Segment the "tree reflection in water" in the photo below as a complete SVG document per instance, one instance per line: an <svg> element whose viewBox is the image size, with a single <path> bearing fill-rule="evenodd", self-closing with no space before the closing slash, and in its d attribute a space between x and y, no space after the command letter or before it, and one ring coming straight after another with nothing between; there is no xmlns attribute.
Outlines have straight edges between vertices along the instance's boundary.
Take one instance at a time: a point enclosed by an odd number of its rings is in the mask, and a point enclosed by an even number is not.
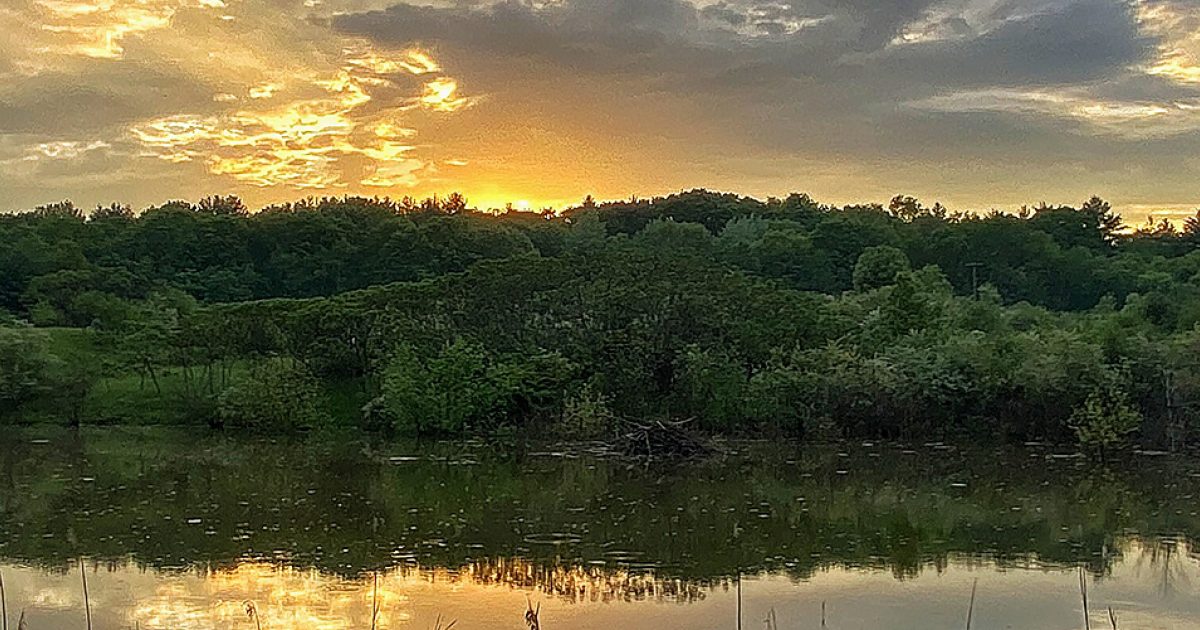
<svg viewBox="0 0 1200 630"><path fill-rule="evenodd" d="M455 628L522 627L526 594L543 601L543 627L589 628L629 607L665 605L701 628L726 620L732 581L744 573L747 607L776 608L781 628L796 614L819 619L820 600L846 598L831 609L844 616L874 614L894 588L932 600L920 609L966 610L971 580L980 576L977 627L994 614L1021 628L1011 617L1037 609L1028 599L1041 596L1050 611L1078 604L1077 584L1059 583L1059 573L1082 565L1094 581L1098 607L1111 595L1139 601L1147 613L1165 606L1185 610L1194 594L1200 519L1190 506L1200 490L1200 463L1188 458L1146 458L1101 469L1048 448L976 449L943 445L736 445L741 454L709 460L643 466L583 451L509 444L419 444L325 440L274 441L158 430L93 430L61 434L40 429L0 441L0 566L5 572L10 611L29 609L31 630L80 627L78 557L87 557L96 628L253 628L370 628L375 572L379 574L377 627L432 627L438 618L461 620ZM1139 611L1117 608L1123 627L1133 627ZM552 623L570 610L586 610L568 626ZM999 593L995 581L1020 585L1024 594ZM1002 612L988 609L1001 596L1011 598Z"/></svg>

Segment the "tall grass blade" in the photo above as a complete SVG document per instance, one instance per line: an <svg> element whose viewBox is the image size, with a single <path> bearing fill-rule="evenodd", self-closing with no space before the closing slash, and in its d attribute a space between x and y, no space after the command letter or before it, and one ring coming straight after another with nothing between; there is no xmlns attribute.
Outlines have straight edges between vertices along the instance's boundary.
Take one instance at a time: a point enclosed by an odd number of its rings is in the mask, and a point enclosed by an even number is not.
<svg viewBox="0 0 1200 630"><path fill-rule="evenodd" d="M86 567L83 557L79 560L84 597L86 625L87 630L92 630L92 621L90 611L90 601L86 573Z"/></svg>
<svg viewBox="0 0 1200 630"><path fill-rule="evenodd" d="M1088 602L1087 585L1085 573L1083 567L1080 567L1079 572L1079 582L1085 625L1085 630L1090 630L1090 615Z"/></svg>
<svg viewBox="0 0 1200 630"><path fill-rule="evenodd" d="M973 613L976 598L976 594L978 582L978 578L974 579L972 588L966 624L966 630L970 630L972 625Z"/></svg>
<svg viewBox="0 0 1200 630"><path fill-rule="evenodd" d="M2 572L0 572L0 627L3 630L8 630L8 622L6 602L6 595Z"/></svg>
<svg viewBox="0 0 1200 630"><path fill-rule="evenodd" d="M374 574L374 582L372 602L372 611L371 630L375 630L376 629L378 614L378 574L377 570ZM437 622L440 627L440 615Z"/></svg>

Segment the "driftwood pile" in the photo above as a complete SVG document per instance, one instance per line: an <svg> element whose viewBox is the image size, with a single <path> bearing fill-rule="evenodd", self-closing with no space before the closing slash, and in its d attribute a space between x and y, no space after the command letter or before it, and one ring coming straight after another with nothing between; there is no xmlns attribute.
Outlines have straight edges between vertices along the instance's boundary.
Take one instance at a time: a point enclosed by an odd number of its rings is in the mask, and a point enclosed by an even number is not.
<svg viewBox="0 0 1200 630"><path fill-rule="evenodd" d="M711 453L716 448L711 440L698 431L692 426L693 420L676 421L660 419L653 420L620 420L612 447L626 454L650 458L659 457L687 457Z"/></svg>

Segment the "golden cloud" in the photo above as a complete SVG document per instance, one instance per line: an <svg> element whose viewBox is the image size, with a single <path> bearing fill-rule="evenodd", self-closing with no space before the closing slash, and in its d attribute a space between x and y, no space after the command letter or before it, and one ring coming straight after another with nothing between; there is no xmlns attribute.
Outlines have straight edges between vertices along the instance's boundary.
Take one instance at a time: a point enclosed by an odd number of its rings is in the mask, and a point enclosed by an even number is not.
<svg viewBox="0 0 1200 630"><path fill-rule="evenodd" d="M39 12L41 29L56 36L56 46L46 51L73 53L96 58L120 58L124 52L122 41L130 35L167 28L178 11L189 8L202 9L220 9L225 7L223 0L37 0L35 4Z"/></svg>
<svg viewBox="0 0 1200 630"><path fill-rule="evenodd" d="M388 93L397 87L390 74L424 75L441 69L428 52L405 50L391 56L360 46L344 50L340 68L331 74L255 85L248 90L249 106L220 116L176 115L135 125L129 132L148 155L177 163L203 159L209 171L260 187L283 185L303 190L349 186L347 171L354 170L359 185L385 188L416 185L418 173L430 166L411 155L415 147L406 141L417 133L399 122L395 116L415 106L438 112L453 112L470 105L472 100L458 95L457 81L443 76L424 84L422 96L391 103L374 103L373 90Z"/></svg>
<svg viewBox="0 0 1200 630"><path fill-rule="evenodd" d="M458 96L458 85L455 80L443 77L426 83L424 87L424 93L419 102L420 106L429 110L441 112L454 112L469 106L473 103L470 99Z"/></svg>
<svg viewBox="0 0 1200 630"><path fill-rule="evenodd" d="M1200 7L1175 0L1138 0L1136 5L1138 20L1143 31L1160 39L1157 59L1145 69L1146 73L1166 77L1182 83L1200 83Z"/></svg>

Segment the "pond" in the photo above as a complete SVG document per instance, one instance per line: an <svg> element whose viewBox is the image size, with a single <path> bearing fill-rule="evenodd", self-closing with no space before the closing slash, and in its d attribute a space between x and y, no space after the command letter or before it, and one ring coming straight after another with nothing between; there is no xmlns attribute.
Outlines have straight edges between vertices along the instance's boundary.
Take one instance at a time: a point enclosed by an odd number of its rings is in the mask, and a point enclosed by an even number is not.
<svg viewBox="0 0 1200 630"><path fill-rule="evenodd" d="M415 443L327 437L281 440L157 429L5 430L0 445L0 567L10 628L23 613L28 630L81 629L154 629L447 629L523 629L531 605L543 630L698 628L960 629L971 615L973 628L1083 629L1082 578L1093 628L1110 628L1109 606L1123 629L1200 628L1200 518L1197 514L1200 460L1143 453L1103 468L1048 445L988 449L942 444L733 444L728 454L691 462L634 463L595 448L506 442Z"/></svg>

